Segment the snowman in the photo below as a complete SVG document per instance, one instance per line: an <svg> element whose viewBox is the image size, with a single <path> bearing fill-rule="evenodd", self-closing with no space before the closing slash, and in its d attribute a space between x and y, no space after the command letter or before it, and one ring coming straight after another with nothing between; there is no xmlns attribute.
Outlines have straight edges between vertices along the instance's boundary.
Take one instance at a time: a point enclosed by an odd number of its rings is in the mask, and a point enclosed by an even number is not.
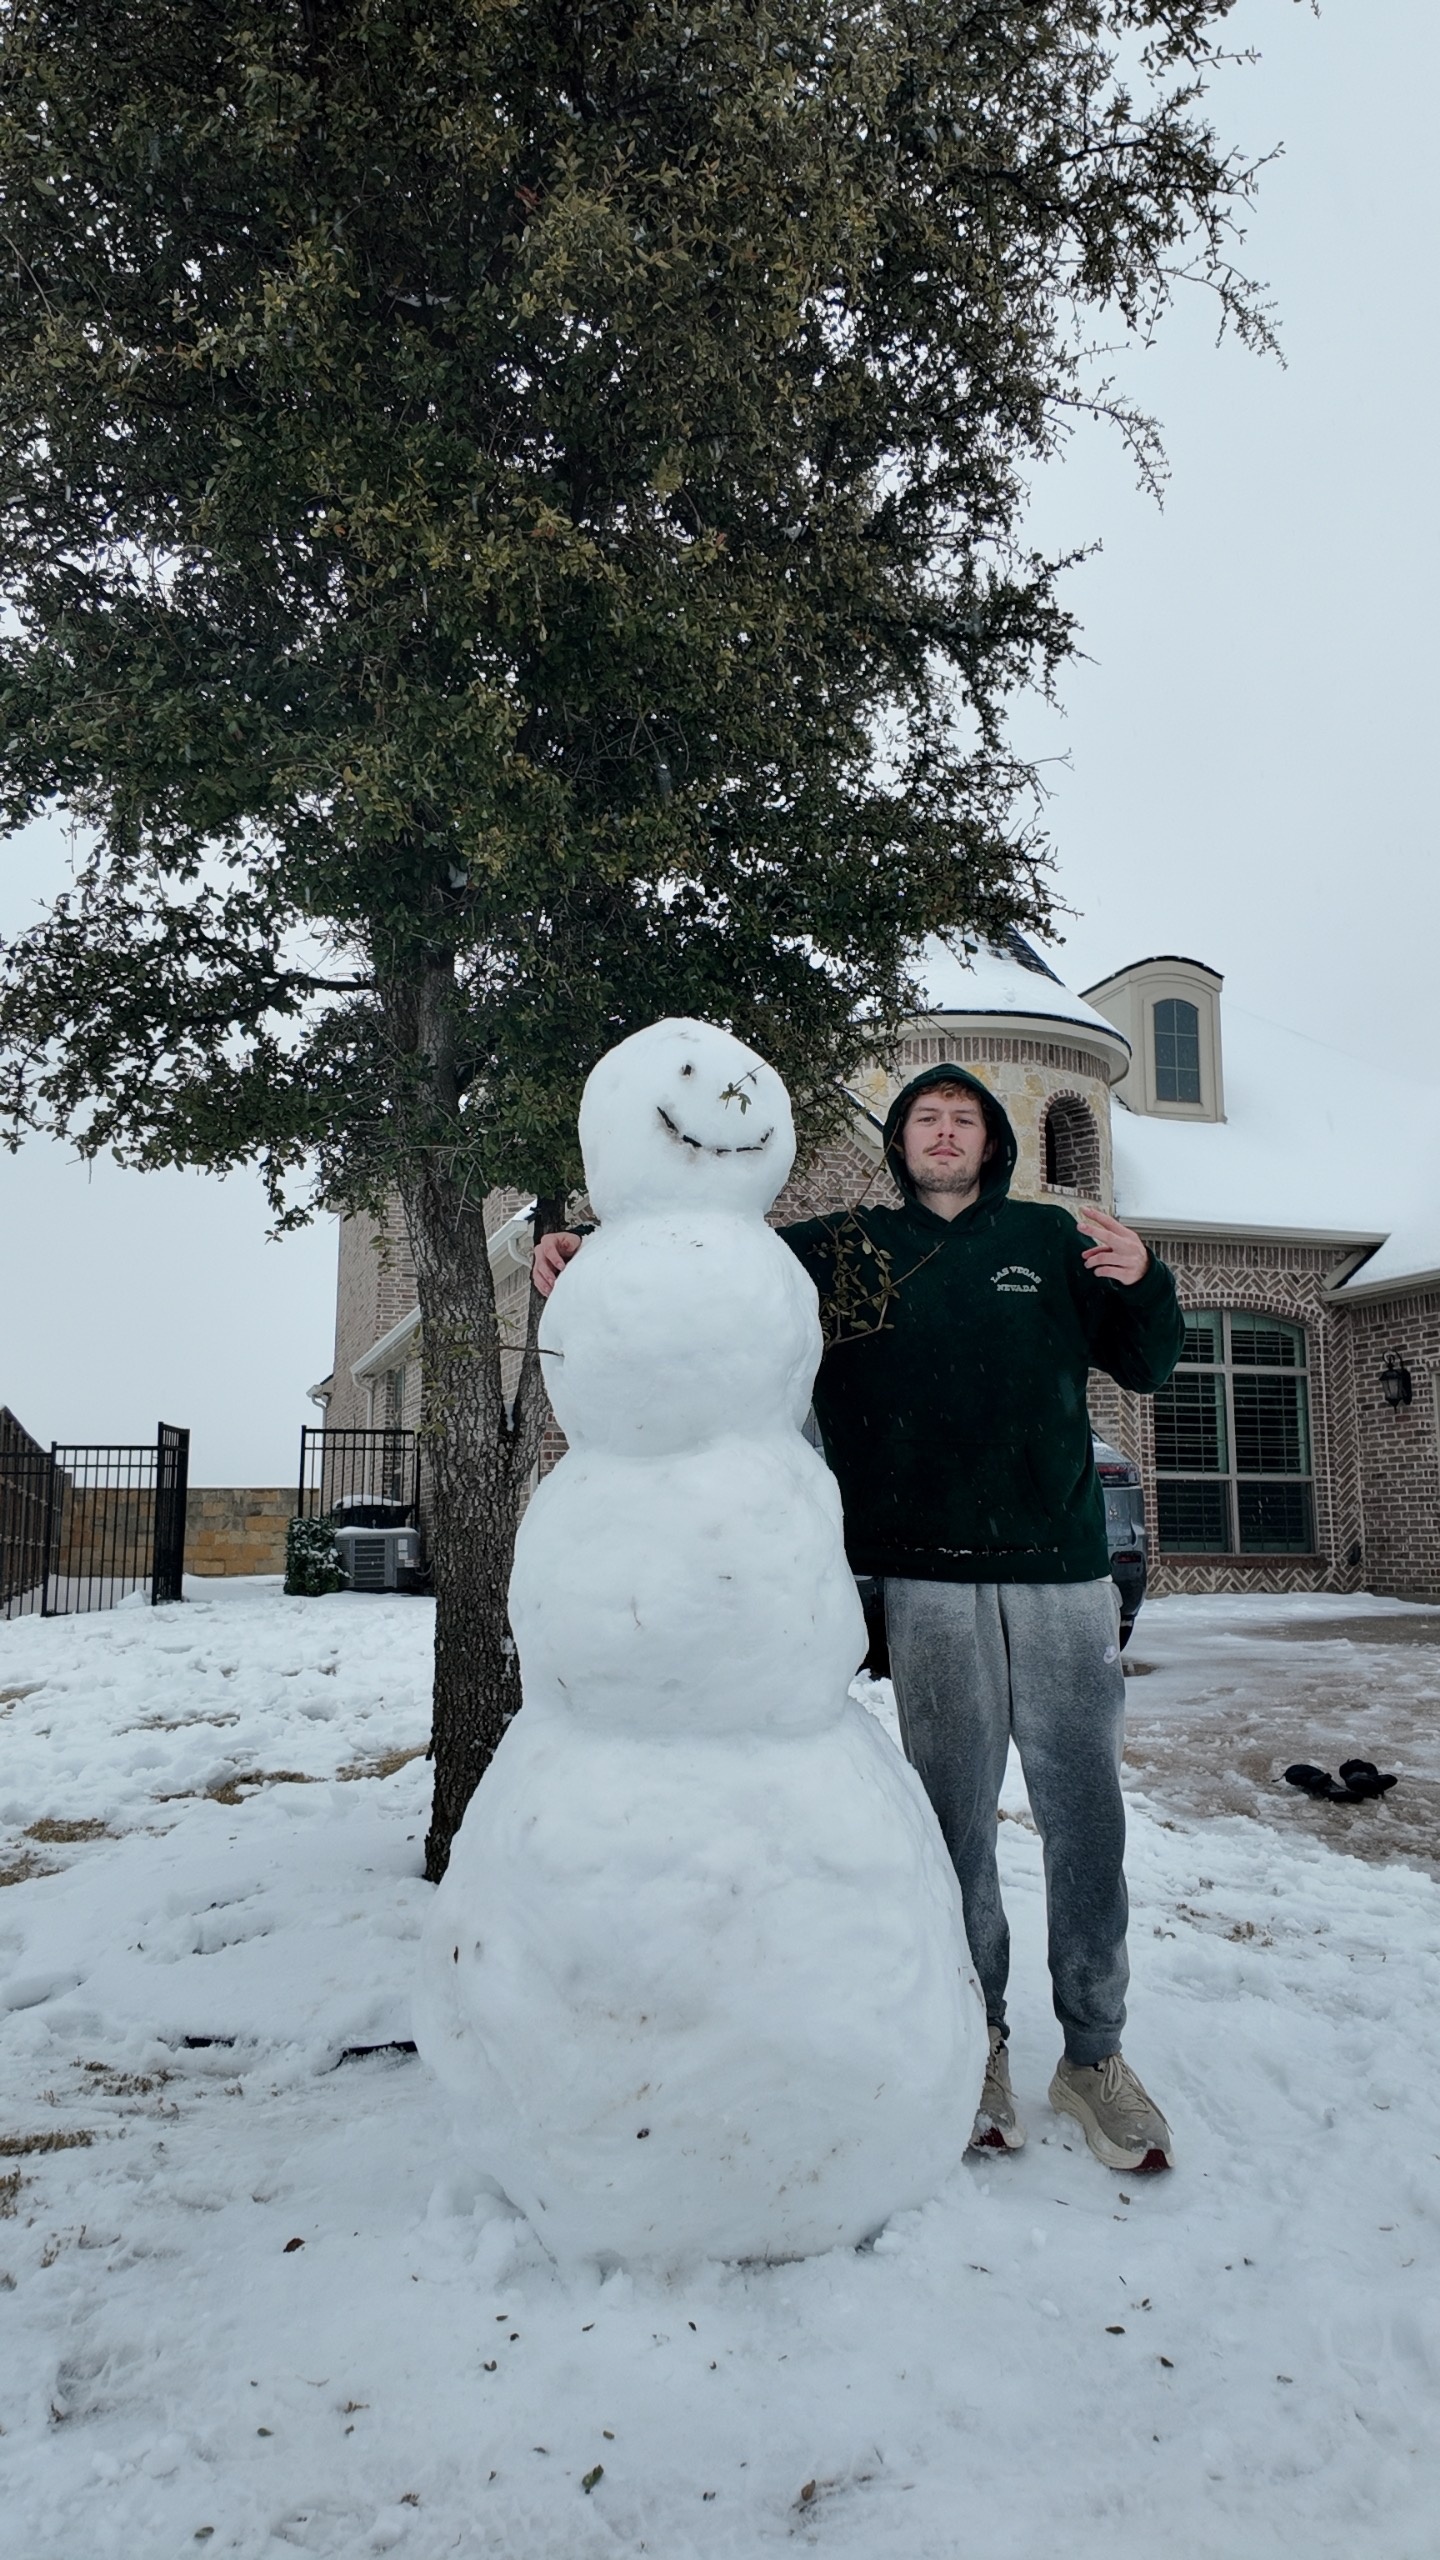
<svg viewBox="0 0 1440 2560"><path fill-rule="evenodd" d="M453 2095L468 2155L563 2261L789 2258L860 2240L934 2194L964 2153L982 2078L986 2035L953 1872L923 1789L882 1729L848 1692L866 1643L832 1475L801 1433L822 1344L813 1282L763 1220L794 1160L790 1101L775 1071L723 1029L670 1019L632 1036L602 1058L584 1088L579 1127L589 1193L601 1224L555 1286L539 1331L551 1399L570 1449L531 1499L517 1541L509 1604L525 1699L471 1803L426 1924L415 2022L421 2052Z"/></svg>

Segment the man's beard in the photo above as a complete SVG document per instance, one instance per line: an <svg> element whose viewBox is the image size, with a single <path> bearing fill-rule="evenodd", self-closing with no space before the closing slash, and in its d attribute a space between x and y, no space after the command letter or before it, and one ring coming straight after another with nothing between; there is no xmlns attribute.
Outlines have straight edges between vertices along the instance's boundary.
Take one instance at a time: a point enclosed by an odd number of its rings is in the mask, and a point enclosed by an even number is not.
<svg viewBox="0 0 1440 2560"><path fill-rule="evenodd" d="M915 1174L913 1178L916 1191L920 1196L931 1195L969 1197L978 1192L980 1185L980 1170L968 1172L958 1165L945 1168L939 1167Z"/></svg>

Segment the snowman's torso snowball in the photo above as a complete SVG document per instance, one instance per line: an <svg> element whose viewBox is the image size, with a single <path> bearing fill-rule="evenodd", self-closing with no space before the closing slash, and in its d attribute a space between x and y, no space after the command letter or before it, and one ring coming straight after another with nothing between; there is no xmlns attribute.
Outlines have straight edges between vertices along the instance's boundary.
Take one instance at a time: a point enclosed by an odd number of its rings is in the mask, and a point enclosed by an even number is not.
<svg viewBox="0 0 1440 2560"><path fill-rule="evenodd" d="M796 1429L804 1420L821 1342L813 1285L789 1251L757 1218L703 1209L677 1210L619 1217L591 1238L546 1307L539 1338L549 1399L572 1447L654 1456L697 1446L721 1432L736 1434Z"/></svg>

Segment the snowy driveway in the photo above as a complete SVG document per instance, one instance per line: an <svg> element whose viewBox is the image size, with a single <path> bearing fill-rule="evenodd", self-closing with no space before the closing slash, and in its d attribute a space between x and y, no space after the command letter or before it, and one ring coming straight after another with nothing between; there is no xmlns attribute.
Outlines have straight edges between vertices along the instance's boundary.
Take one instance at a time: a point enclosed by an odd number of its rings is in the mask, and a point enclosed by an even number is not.
<svg viewBox="0 0 1440 2560"><path fill-rule="evenodd" d="M1132 1690L1133 2057L1173 2116L1182 2164L1167 2180L1127 2183L1076 2151L1043 2102L1056 2047L1043 1976L1039 1847L1014 1791L1001 1842L1015 1941L1015 2076L1033 2140L1018 2159L972 2161L938 2200L856 2254L677 2278L560 2278L521 2227L473 2193L422 2065L380 2048L406 2037L425 1802L427 1606L390 1600L284 1601L275 1585L194 1585L187 1608L0 1628L1 2255L5 2533L17 2560L471 2554L499 2560L753 2560L791 2546L868 2560L1291 2560L1434 2560L1440 2479L1434 2420L1440 2377L1440 1903L1430 1874L1391 1861L1397 1840L1433 1855L1435 1650L1406 1613L1347 1602L1162 1602L1141 1617ZM1336 1815L1274 1787L1268 1761L1356 1751L1406 1773L1389 1804Z"/></svg>
<svg viewBox="0 0 1440 2560"><path fill-rule="evenodd" d="M1301 1595L1168 1599L1143 1608L1127 1656L1127 1766L1133 1783L1185 1815L1249 1814L1284 1831L1384 1865L1404 1860L1440 1875L1440 1609L1360 1596ZM1350 1756L1401 1774L1398 1786L1382 1799L1358 1806L1318 1802L1283 1783L1285 1766L1304 1761L1335 1771Z"/></svg>

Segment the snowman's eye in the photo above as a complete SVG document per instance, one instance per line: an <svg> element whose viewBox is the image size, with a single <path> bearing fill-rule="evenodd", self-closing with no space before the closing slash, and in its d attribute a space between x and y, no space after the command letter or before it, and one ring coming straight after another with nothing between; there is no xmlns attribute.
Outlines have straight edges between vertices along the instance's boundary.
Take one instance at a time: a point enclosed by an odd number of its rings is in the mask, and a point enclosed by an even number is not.
<svg viewBox="0 0 1440 2560"><path fill-rule="evenodd" d="M685 1063L680 1070L682 1076L688 1077L693 1075L694 1071L693 1064Z"/></svg>

